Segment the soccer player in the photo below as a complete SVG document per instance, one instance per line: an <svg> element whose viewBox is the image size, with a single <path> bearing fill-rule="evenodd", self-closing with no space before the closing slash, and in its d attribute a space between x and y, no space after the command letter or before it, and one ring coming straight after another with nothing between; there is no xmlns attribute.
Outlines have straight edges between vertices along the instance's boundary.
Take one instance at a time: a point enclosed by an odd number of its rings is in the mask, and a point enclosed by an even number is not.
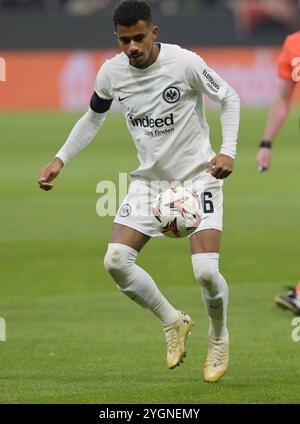
<svg viewBox="0 0 300 424"><path fill-rule="evenodd" d="M113 17L116 38L122 52L104 63L97 76L89 109L72 130L66 142L49 165L44 168L39 177L40 187L45 190L53 189L52 180L58 175L62 167L91 141L101 126L114 98L120 102L137 150L140 166L131 173L131 183L128 194L116 215L111 238L104 261L105 267L121 291L138 304L150 310L163 324L167 345L167 366L171 369L180 364L185 356L185 342L193 324L191 317L176 309L163 295L147 272L135 264L138 254L151 237L161 236L155 223L155 218L148 213L154 195L153 182L192 182L195 192L202 196L204 216L197 230L190 238L194 275L201 285L210 321L208 351L203 371L204 379L210 383L220 379L228 369L229 339L226 320L227 316L228 292L227 283L219 271L219 252L222 227L222 180L231 174L234 163L239 122L240 100L234 90L221 78L196 54L177 46L157 42L158 27L153 25L150 8L145 1L130 0L121 2L114 11ZM221 104L222 143L220 151L217 155L212 150L209 138L209 130L203 108L203 93Z"/></svg>
<svg viewBox="0 0 300 424"><path fill-rule="evenodd" d="M299 71L300 57L300 31L286 37L278 61L278 69L279 81L277 91L271 107L263 138L260 142L257 157L257 161L260 171L267 171L270 167L271 162L272 146L274 139L285 122L288 116L293 94L298 80L300 79ZM282 296L275 296L275 302L277 305L293 311L295 314L300 315L300 287L298 284L295 289L290 289L286 295Z"/></svg>

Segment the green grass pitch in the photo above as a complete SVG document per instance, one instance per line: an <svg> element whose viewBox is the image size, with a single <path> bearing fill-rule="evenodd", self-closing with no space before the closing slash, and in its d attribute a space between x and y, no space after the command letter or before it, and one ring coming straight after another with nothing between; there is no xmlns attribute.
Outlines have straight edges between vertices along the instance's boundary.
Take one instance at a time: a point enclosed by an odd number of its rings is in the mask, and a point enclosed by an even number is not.
<svg viewBox="0 0 300 424"><path fill-rule="evenodd" d="M193 279L188 240L151 240L137 261L150 273L168 299L178 308L190 313L195 322L193 333L188 342L188 354L184 364L175 370L167 370L165 363L166 351L164 337L159 321L119 292L103 268L103 260L112 225L112 218L101 218L96 215L96 184L103 179L117 181L119 172L128 172L137 166L134 147L120 114L111 113L96 140L64 169L52 192L42 192L37 186L37 174L62 144L78 115L51 113L47 114L1 115L0 218L0 316L5 318L7 326L7 342L0 342L0 403L299 403L300 343L293 342L291 336L293 314L277 309L272 299L286 284L294 284L299 278L300 191L299 176L300 150L297 108L293 110L275 145L272 171L261 175L256 171L255 155L266 117L267 110L242 111L238 156L234 173L224 185L225 201L224 230L222 244L221 269L230 284L229 326L231 338L231 353L230 370L218 384L203 383L201 374L207 348L207 319L198 284ZM209 111L212 139L217 147L220 140L220 128L217 111Z"/></svg>

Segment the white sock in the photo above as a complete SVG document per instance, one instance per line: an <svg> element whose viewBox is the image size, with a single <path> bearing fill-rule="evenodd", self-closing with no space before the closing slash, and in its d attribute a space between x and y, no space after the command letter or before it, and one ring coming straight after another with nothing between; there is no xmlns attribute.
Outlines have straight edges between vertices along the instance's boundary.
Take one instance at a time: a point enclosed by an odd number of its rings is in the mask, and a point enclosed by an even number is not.
<svg viewBox="0 0 300 424"><path fill-rule="evenodd" d="M202 287L202 293L206 306L210 321L209 332L209 336L215 338L224 337L228 335L226 324L227 317L228 295L228 287L226 281L219 271L219 253L201 253L192 255L192 260L195 277Z"/></svg>
<svg viewBox="0 0 300 424"><path fill-rule="evenodd" d="M152 278L141 268L135 264L138 253L136 250L124 244L118 243L110 243L104 260L104 265L106 269L110 274L116 283L119 289L131 299L140 305L152 311L162 322L163 326L168 326L174 323L178 318L178 312L165 298L160 292Z"/></svg>

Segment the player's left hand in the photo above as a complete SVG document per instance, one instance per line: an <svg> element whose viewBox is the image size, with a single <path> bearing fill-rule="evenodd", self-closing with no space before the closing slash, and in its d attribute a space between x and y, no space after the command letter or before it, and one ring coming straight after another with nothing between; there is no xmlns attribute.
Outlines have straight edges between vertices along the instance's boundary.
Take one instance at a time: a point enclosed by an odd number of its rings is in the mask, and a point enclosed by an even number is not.
<svg viewBox="0 0 300 424"><path fill-rule="evenodd" d="M222 179L226 178L232 173L234 164L234 159L229 156L222 154L218 154L210 161L207 168L207 172L211 173L211 175L217 179Z"/></svg>

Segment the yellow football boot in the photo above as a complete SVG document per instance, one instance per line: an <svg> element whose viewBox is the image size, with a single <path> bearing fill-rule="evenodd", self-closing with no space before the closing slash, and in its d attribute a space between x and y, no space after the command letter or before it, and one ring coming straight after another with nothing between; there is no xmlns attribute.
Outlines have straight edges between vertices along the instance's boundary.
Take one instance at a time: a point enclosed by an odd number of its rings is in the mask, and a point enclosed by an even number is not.
<svg viewBox="0 0 300 424"><path fill-rule="evenodd" d="M179 314L178 320L174 324L170 326L164 327L164 329L167 345L167 368L172 369L179 365L183 362L183 358L186 356L185 343L187 336L191 334L191 330L193 325L192 319L186 314L178 310Z"/></svg>
<svg viewBox="0 0 300 424"><path fill-rule="evenodd" d="M218 338L209 338L208 351L207 358L204 365L203 372L203 377L206 382L217 382L226 372L228 368L229 362L229 336L227 335L226 337Z"/></svg>

